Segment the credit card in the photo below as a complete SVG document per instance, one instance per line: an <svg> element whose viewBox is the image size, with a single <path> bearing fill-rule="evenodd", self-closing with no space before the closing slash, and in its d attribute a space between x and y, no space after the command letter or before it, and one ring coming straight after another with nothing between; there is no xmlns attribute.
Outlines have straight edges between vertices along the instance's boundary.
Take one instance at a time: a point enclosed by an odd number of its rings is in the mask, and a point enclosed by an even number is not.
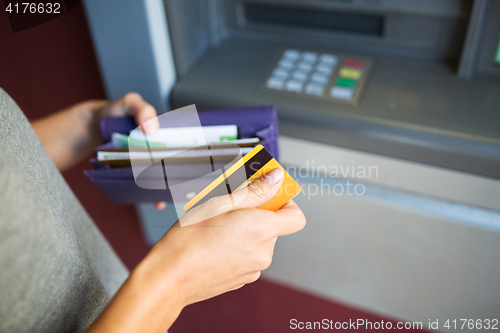
<svg viewBox="0 0 500 333"><path fill-rule="evenodd" d="M282 169L284 173L284 179L280 188L273 198L257 208L273 211L278 210L287 203L301 191L301 187L276 160L272 156L262 145L258 145L246 155L245 155L220 176L188 202L183 208L186 212L190 209L203 203L211 198L227 194L231 191L227 185L229 183L235 184L230 177L234 177L238 170L244 169L246 176L246 180L237 187L235 191L240 189L262 176L266 173L278 167ZM239 176L242 173L238 172Z"/></svg>

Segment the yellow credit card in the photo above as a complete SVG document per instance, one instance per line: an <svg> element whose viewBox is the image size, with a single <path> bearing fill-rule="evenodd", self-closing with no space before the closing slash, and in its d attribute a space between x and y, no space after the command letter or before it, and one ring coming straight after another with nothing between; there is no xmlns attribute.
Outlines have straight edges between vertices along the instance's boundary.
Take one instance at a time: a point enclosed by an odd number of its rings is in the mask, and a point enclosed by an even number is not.
<svg viewBox="0 0 500 333"><path fill-rule="evenodd" d="M280 188L273 198L258 208L274 211L278 210L287 203L301 191L301 187L288 173L272 156L262 145L258 145L251 151L245 155L220 176L204 189L200 192L183 207L186 212L193 207L197 206L213 197L230 193L231 191L227 184L227 180L231 180L231 176L237 174L241 175L241 170L246 174L245 180L238 184L235 190L239 189L277 167L280 167L284 172L284 180ZM230 183L234 184L234 181Z"/></svg>

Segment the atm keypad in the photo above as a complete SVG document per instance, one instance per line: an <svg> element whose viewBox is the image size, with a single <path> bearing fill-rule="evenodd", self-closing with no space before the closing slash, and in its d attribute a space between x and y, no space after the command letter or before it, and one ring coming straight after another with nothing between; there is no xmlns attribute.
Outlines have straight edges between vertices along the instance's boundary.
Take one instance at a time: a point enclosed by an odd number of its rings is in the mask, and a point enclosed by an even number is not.
<svg viewBox="0 0 500 333"><path fill-rule="evenodd" d="M282 56L278 61L264 84L268 89L328 99L334 101L342 102L356 105L358 103L372 63L370 58L362 57L348 56L326 53L321 53L288 49L283 52Z"/></svg>

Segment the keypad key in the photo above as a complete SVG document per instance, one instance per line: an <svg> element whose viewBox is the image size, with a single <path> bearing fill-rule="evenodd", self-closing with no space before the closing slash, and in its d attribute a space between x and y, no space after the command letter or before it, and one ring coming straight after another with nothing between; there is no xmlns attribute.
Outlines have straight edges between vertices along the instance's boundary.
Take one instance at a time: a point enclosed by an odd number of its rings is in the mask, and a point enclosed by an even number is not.
<svg viewBox="0 0 500 333"><path fill-rule="evenodd" d="M301 61L297 66L297 68L301 69L301 70L309 73L313 68L313 63L304 61Z"/></svg>
<svg viewBox="0 0 500 333"><path fill-rule="evenodd" d="M303 82L295 80L291 80L287 82L286 83L285 89L288 91L294 92L298 92L298 93L302 92L303 86Z"/></svg>
<svg viewBox="0 0 500 333"><path fill-rule="evenodd" d="M336 66L336 64L334 63L329 63L321 61L317 65L317 67L327 67L331 69L333 72L333 70Z"/></svg>
<svg viewBox="0 0 500 333"><path fill-rule="evenodd" d="M305 88L305 93L311 95L317 96L321 96L323 95L325 86L321 84L313 83L314 82L307 84Z"/></svg>
<svg viewBox="0 0 500 333"><path fill-rule="evenodd" d="M278 65L282 67L290 67L290 68L294 66L295 61L287 58L284 58L279 61Z"/></svg>
<svg viewBox="0 0 500 333"><path fill-rule="evenodd" d="M315 73L311 76L310 80L317 83L322 84L326 84L329 80L329 76L327 76L321 73Z"/></svg>
<svg viewBox="0 0 500 333"><path fill-rule="evenodd" d="M300 56L300 51L291 49L287 49L283 54L283 57L291 60L295 60L299 58Z"/></svg>
<svg viewBox="0 0 500 333"><path fill-rule="evenodd" d="M285 80L281 78L277 77L272 77L267 80L266 85L268 88L278 90L282 90L284 86Z"/></svg>
<svg viewBox="0 0 500 333"><path fill-rule="evenodd" d="M281 67L277 67L273 72L273 76L278 77L284 78L288 77L289 73L289 71L288 70Z"/></svg>
<svg viewBox="0 0 500 333"><path fill-rule="evenodd" d="M362 73L359 69L346 67L342 67L339 71L339 76L343 77L344 78L348 78L352 79L357 80L361 78Z"/></svg>
<svg viewBox="0 0 500 333"><path fill-rule="evenodd" d="M333 72L333 68L330 66L328 66L322 65L321 64L316 67L316 71L322 73L326 75L331 75Z"/></svg>
<svg viewBox="0 0 500 333"><path fill-rule="evenodd" d="M337 57L333 55L328 54L324 54L319 57L319 59L320 61L326 64L333 64L333 65L337 63L338 61Z"/></svg>
<svg viewBox="0 0 500 333"><path fill-rule="evenodd" d="M364 61L359 59L356 59L348 58L344 60L344 65L348 67L359 68L363 68L365 65Z"/></svg>
<svg viewBox="0 0 500 333"><path fill-rule="evenodd" d="M293 69L294 65L289 63L284 63L286 64L279 64L277 68L277 69L281 69L284 70L289 71Z"/></svg>
<svg viewBox="0 0 500 333"><path fill-rule="evenodd" d="M313 52L303 52L302 55L302 59L307 60L305 61L315 62L317 59L317 54Z"/></svg>
<svg viewBox="0 0 500 333"><path fill-rule="evenodd" d="M330 90L330 96L333 98L345 100L349 101L353 99L354 93L354 89L350 88L335 86Z"/></svg>
<svg viewBox="0 0 500 333"><path fill-rule="evenodd" d="M308 76L308 72L307 72L300 70L298 70L294 72L293 71L292 76L293 78L300 81L304 81L306 80Z"/></svg>
<svg viewBox="0 0 500 333"><path fill-rule="evenodd" d="M352 79L342 78L338 78L336 81L336 85L346 87L352 87L356 86L356 81Z"/></svg>

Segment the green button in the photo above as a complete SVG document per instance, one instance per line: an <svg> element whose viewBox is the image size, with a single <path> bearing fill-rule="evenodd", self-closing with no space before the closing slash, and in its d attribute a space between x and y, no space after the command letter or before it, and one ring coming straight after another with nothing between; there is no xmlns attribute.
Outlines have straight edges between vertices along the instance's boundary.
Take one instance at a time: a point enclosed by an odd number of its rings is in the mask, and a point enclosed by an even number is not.
<svg viewBox="0 0 500 333"><path fill-rule="evenodd" d="M342 78L338 78L336 82L336 85L346 87L354 87L356 85L356 81L352 79Z"/></svg>
<svg viewBox="0 0 500 333"><path fill-rule="evenodd" d="M495 55L494 62L495 64L500 65L500 38L499 36L499 40L496 53Z"/></svg>

